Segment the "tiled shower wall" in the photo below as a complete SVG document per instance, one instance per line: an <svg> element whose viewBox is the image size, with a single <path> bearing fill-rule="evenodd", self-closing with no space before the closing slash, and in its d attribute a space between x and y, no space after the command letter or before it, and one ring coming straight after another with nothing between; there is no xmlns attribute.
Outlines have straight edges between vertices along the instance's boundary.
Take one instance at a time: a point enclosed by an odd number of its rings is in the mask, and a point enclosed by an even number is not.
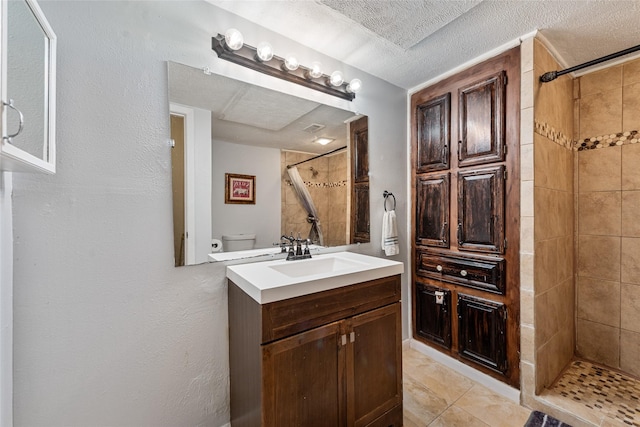
<svg viewBox="0 0 640 427"><path fill-rule="evenodd" d="M348 187L347 182L347 156L346 151L338 154L313 160L298 166L299 172L314 202L320 221L326 246L344 245L346 241L346 220ZM296 152L284 151L281 153L282 189L282 202L281 231L289 235L292 230L296 235L299 231L302 238L307 238L311 225L306 221L307 213L302 207L289 180L286 170L286 166L311 158L314 155Z"/></svg>
<svg viewBox="0 0 640 427"><path fill-rule="evenodd" d="M634 60L582 76L575 80L577 159L577 231L577 354L590 360L640 376L640 141L638 141L640 128L640 60Z"/></svg>
<svg viewBox="0 0 640 427"><path fill-rule="evenodd" d="M548 71L562 69L539 40L534 40L534 80L533 84L534 120L534 179L533 183L534 205L534 294L536 382L536 394L551 384L573 357L575 345L574 306L575 297L574 274L574 182L572 140L574 123L572 78L564 76L550 83L540 83L537 77Z"/></svg>

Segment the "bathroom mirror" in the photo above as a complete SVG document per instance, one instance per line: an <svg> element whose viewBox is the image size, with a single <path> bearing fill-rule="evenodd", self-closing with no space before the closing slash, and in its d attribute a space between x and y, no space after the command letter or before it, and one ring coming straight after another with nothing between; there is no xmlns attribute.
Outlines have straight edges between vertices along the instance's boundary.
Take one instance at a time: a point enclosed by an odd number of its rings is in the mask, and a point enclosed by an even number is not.
<svg viewBox="0 0 640 427"><path fill-rule="evenodd" d="M264 88L177 63L168 62L168 84L173 148L172 153L174 232L176 266L211 262L209 254L214 253L219 260L278 254L281 248L277 246L283 234L312 238L314 247L340 246L367 241L353 224L368 224L368 181L365 201L351 176L361 176L362 159L367 160L368 130L365 117L351 112ZM311 232L313 222L296 192L287 168L293 164L296 168L316 209L322 238ZM332 139L325 145L316 142L321 138Z"/></svg>

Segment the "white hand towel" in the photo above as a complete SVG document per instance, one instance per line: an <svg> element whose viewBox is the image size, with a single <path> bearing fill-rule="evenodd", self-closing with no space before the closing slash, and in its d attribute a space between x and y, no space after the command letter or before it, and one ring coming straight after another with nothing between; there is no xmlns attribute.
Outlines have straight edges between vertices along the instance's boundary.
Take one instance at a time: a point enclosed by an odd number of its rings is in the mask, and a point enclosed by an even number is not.
<svg viewBox="0 0 640 427"><path fill-rule="evenodd" d="M382 228L382 248L387 256L390 256L399 254L399 248L397 228L396 219L396 215L394 210L384 212Z"/></svg>

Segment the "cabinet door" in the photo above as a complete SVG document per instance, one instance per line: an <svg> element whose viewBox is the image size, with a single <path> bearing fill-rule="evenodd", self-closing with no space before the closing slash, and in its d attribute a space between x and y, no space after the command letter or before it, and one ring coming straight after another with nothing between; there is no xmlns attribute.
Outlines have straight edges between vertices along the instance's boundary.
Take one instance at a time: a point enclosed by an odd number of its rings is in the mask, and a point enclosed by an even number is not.
<svg viewBox="0 0 640 427"><path fill-rule="evenodd" d="M416 243L421 245L449 248L449 211L450 181L449 172L443 174L426 176L418 176L416 186Z"/></svg>
<svg viewBox="0 0 640 427"><path fill-rule="evenodd" d="M345 415L344 410L343 380L344 358L343 348L339 343L341 322L335 322L330 324L271 343L262 347L263 373L263 390L262 401L263 411L262 426L267 427L295 426L304 427L344 426Z"/></svg>
<svg viewBox="0 0 640 427"><path fill-rule="evenodd" d="M448 169L449 165L450 129L450 92L417 106L416 110L417 136L417 145L416 172L420 173Z"/></svg>
<svg viewBox="0 0 640 427"><path fill-rule="evenodd" d="M395 303L354 317L349 321L348 338L351 344L347 358L347 425L359 427L367 425L396 406L402 404L401 338L401 316L400 303ZM402 418L386 425L402 426ZM333 425L328 422L324 425Z"/></svg>
<svg viewBox="0 0 640 427"><path fill-rule="evenodd" d="M351 123L350 127L351 149L352 151L351 155L353 163L353 176L354 182L369 182L368 155L368 117L363 117Z"/></svg>
<svg viewBox="0 0 640 427"><path fill-rule="evenodd" d="M505 130L505 97L506 75L505 71L501 71L483 80L459 89L459 132L460 138L458 150L459 167L497 162L504 160Z"/></svg>
<svg viewBox="0 0 640 427"><path fill-rule="evenodd" d="M503 304L463 294L458 294L458 351L459 355L501 373L507 372L506 346L506 308Z"/></svg>
<svg viewBox="0 0 640 427"><path fill-rule="evenodd" d="M351 235L350 243L366 243L370 241L369 197L368 140L368 117L363 117L349 124L351 157L351 178L352 186L351 199L352 209L350 233Z"/></svg>
<svg viewBox="0 0 640 427"><path fill-rule="evenodd" d="M504 253L504 166L494 167L476 170L458 172L458 249L492 253Z"/></svg>
<svg viewBox="0 0 640 427"><path fill-rule="evenodd" d="M369 196L369 186L368 181L364 183L354 183L353 188L353 204L352 208L354 212L351 219L351 235L352 233L351 243L366 243L370 241Z"/></svg>
<svg viewBox="0 0 640 427"><path fill-rule="evenodd" d="M415 334L429 341L447 349L451 349L451 293L448 289L443 289L416 282L415 287Z"/></svg>

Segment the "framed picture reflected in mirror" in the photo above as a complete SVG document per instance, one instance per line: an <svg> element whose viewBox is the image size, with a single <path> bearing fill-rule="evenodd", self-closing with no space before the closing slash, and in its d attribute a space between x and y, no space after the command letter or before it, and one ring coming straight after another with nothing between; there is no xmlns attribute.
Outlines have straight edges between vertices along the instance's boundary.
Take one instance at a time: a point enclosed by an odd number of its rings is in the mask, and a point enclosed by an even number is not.
<svg viewBox="0 0 640 427"><path fill-rule="evenodd" d="M225 173L225 204L256 204L255 191L255 181L256 177L252 175L248 175Z"/></svg>

